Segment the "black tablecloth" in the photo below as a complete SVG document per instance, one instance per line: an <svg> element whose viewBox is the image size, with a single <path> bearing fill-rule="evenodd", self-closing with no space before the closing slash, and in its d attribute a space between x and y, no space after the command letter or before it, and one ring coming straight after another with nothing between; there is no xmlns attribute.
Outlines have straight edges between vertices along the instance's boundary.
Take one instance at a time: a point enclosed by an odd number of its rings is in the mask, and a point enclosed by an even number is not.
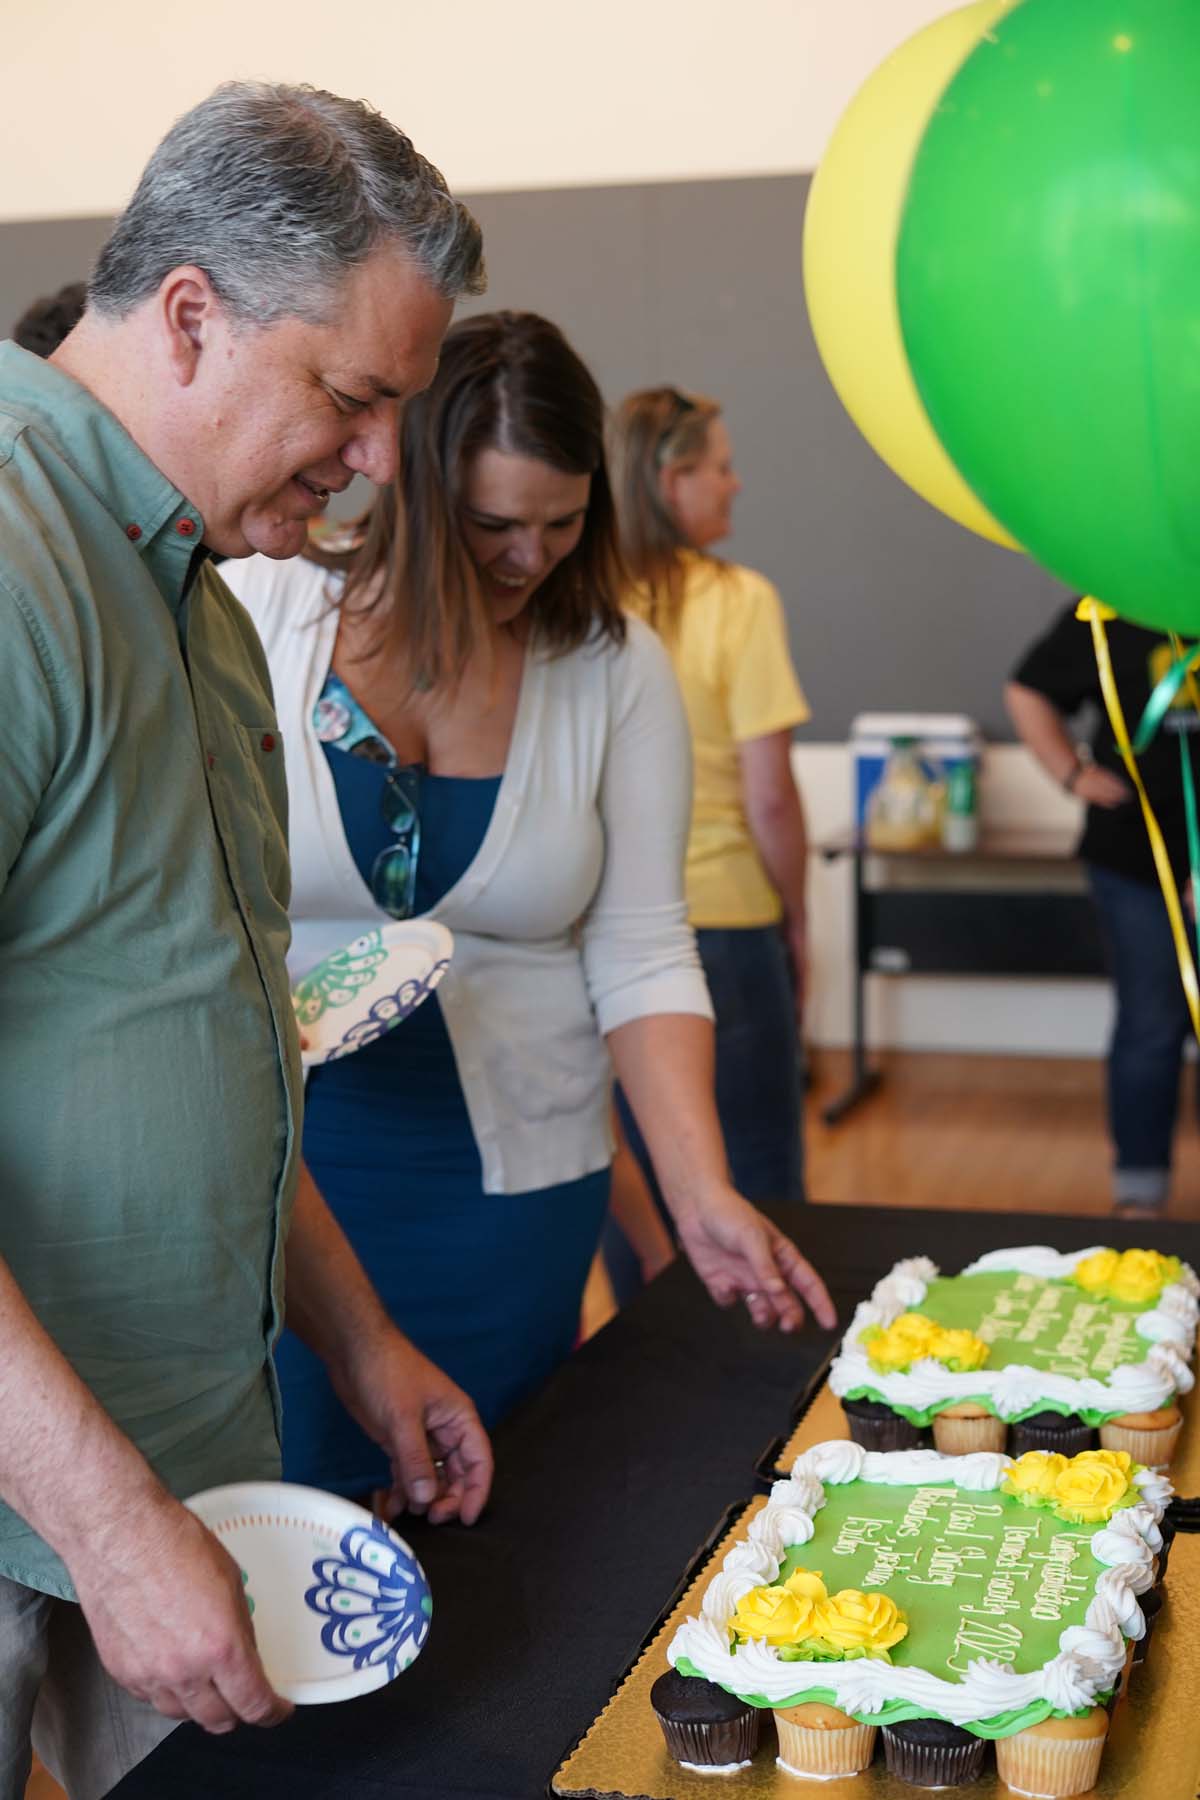
<svg viewBox="0 0 1200 1800"><path fill-rule="evenodd" d="M721 1314L680 1262L575 1355L542 1393L496 1432L497 1476L490 1509L473 1529L402 1525L427 1570L436 1606L427 1646L413 1668L388 1687L359 1701L300 1709L283 1727L213 1738L184 1725L113 1791L122 1800L448 1800L525 1800L542 1794L563 1753L597 1713L676 1588L680 1575L730 1503L751 1495L754 1460L773 1435L789 1427L794 1400L815 1374L834 1339L809 1327L794 1339L757 1334L741 1308ZM1176 1224L1128 1225L1105 1219L811 1206L775 1215L821 1268L845 1322L853 1306L900 1256L925 1253L952 1272L989 1248L1036 1240L1065 1250L1093 1243L1146 1244L1197 1259L1200 1228Z"/></svg>

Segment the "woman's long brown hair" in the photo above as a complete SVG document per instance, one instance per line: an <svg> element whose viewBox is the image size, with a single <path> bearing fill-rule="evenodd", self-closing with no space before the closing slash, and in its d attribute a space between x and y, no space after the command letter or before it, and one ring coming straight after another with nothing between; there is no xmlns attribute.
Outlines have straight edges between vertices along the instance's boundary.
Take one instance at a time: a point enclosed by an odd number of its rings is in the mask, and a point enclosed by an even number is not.
<svg viewBox="0 0 1200 1800"><path fill-rule="evenodd" d="M640 390L627 396L615 414L611 432L612 463L617 494L621 555L639 592L631 599L659 634L670 636L677 624L685 589L685 566L682 553L691 548L662 497L659 479L663 468L698 462L707 451L709 426L722 410L715 401L670 387Z"/></svg>
<svg viewBox="0 0 1200 1800"><path fill-rule="evenodd" d="M533 458L569 474L591 476L589 502L579 543L534 591L527 606L535 643L553 653L568 653L596 635L621 642L626 628L619 598L625 579L617 551L615 511L604 451L604 406L597 384L557 327L533 313L494 312L465 319L448 331L435 380L403 408L398 474L350 535L350 546L310 547L311 558L346 576L338 604L364 612L379 610L382 628L374 645L396 648L414 691L453 685L489 639L487 609L460 524L466 472L473 455L488 447Z"/></svg>

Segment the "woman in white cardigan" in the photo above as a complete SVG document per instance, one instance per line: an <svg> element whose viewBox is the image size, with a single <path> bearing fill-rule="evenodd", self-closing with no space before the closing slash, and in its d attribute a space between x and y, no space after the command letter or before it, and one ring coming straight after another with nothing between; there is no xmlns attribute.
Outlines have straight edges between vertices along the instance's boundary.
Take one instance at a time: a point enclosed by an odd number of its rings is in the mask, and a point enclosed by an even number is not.
<svg viewBox="0 0 1200 1800"><path fill-rule="evenodd" d="M569 1351L608 1193L610 1056L639 1119L683 1246L718 1304L743 1300L758 1325L794 1329L806 1299L824 1325L834 1318L822 1281L791 1243L731 1188L712 1097L712 1014L685 914L681 877L691 798L687 728L670 664L652 632L619 613L612 502L604 463L602 401L591 377L555 327L531 314L491 314L460 323L448 335L434 384L404 410L399 476L358 527L289 565L257 557L222 571L253 617L269 657L286 752L293 870L294 978L373 922L422 913L454 931L456 954L438 993L400 1027L354 1055L314 1071L308 1084L304 1177L322 1190L399 1324L496 1421ZM316 1359L286 1333L280 1351L286 1476L354 1495L387 1484L382 1455L343 1412Z"/></svg>

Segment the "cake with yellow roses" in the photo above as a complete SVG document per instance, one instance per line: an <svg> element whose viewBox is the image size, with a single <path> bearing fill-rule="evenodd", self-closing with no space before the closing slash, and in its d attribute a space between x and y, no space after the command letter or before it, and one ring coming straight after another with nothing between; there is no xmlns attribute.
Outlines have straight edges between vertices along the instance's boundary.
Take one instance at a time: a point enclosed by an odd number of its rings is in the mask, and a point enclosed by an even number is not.
<svg viewBox="0 0 1200 1800"><path fill-rule="evenodd" d="M1179 1400L1192 1389L1200 1284L1189 1265L1153 1250L1096 1247L1066 1254L1037 1244L989 1252L956 1275L945 1277L928 1257L900 1261L857 1309L829 1373L830 1388L841 1399L852 1439L871 1450L916 1448L931 1427L935 1446L946 1453L1042 1448L1069 1455L1094 1447L1125 1451L1139 1464L1169 1467L1183 1423Z"/></svg>
<svg viewBox="0 0 1200 1800"><path fill-rule="evenodd" d="M1164 1553L1160 1524L1173 1490L1164 1475L1140 1466L1124 1451L972 1453L948 1457L930 1449L877 1453L841 1439L805 1451L733 1548L667 1649L671 1671L657 1682L651 1696L672 1753L694 1767L736 1775L754 1756L759 1722L772 1715L781 1770L807 1779L851 1775L869 1766L880 1739L890 1770L902 1780L928 1787L965 1785L980 1775L992 1745L1000 1778L1018 1792L1053 1797L1085 1793L1097 1780L1112 1703L1146 1629L1143 1602L1160 1580Z"/></svg>

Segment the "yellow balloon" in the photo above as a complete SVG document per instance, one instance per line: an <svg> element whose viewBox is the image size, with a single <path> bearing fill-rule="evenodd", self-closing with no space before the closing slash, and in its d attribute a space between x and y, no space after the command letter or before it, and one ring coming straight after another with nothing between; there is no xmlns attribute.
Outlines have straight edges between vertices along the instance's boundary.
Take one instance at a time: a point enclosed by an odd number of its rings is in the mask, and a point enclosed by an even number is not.
<svg viewBox="0 0 1200 1800"><path fill-rule="evenodd" d="M915 154L936 104L967 55L994 24L1020 0L978 0L939 19L904 43L869 77L840 119L811 186L804 227L804 282L813 334L830 380L854 423L889 467L927 501L965 527L1010 549L1020 548L977 498L941 446L918 395L901 336L894 270L900 221Z"/></svg>

